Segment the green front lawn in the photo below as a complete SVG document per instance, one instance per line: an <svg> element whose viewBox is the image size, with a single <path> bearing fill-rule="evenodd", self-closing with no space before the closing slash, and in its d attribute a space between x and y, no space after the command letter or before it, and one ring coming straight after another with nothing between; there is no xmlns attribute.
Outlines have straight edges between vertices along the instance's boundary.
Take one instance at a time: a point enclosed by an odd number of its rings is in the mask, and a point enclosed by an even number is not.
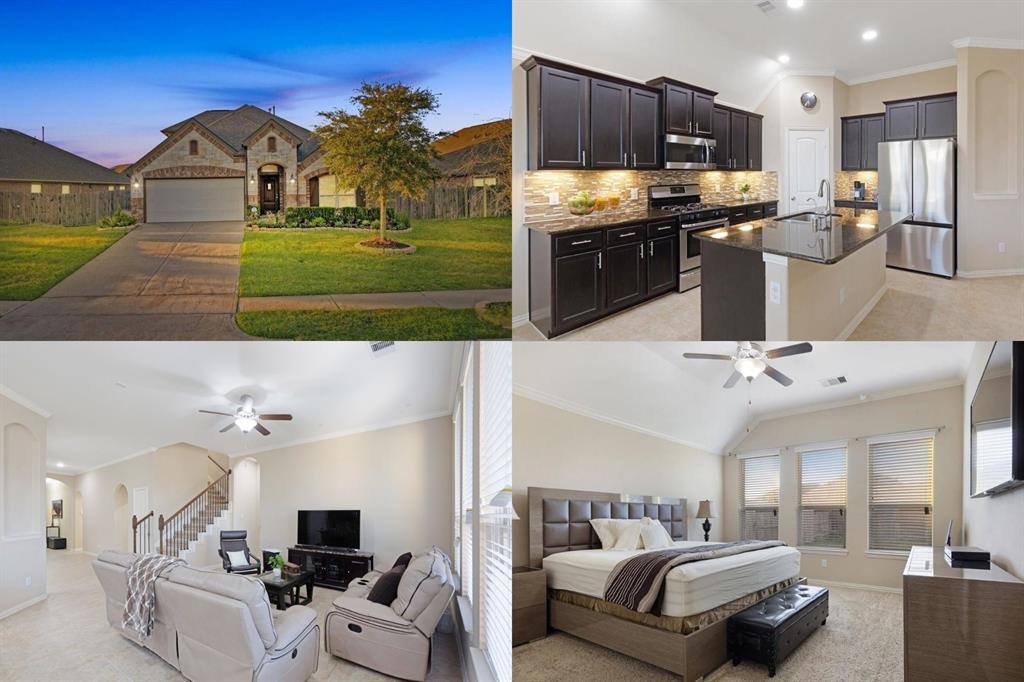
<svg viewBox="0 0 1024 682"><path fill-rule="evenodd" d="M117 229L100 229L95 225L70 227L38 224L22 224L18 225L0 225L0 300L32 300L40 296L122 237L129 230Z"/></svg>
<svg viewBox="0 0 1024 682"><path fill-rule="evenodd" d="M500 288L511 288L511 219L507 217L448 220L414 220L412 231L389 232L389 237L417 246L417 252L407 255L379 255L356 250L356 243L372 238L376 233L345 231L247 231L243 242L239 296L303 295L347 293L369 293Z"/></svg>
<svg viewBox="0 0 1024 682"><path fill-rule="evenodd" d="M474 309L412 308L411 309L302 311L274 311L240 312L236 314L236 321L240 329L249 335L272 339L315 340L363 340L374 339L397 340L461 340L511 338L510 329L481 319Z"/></svg>

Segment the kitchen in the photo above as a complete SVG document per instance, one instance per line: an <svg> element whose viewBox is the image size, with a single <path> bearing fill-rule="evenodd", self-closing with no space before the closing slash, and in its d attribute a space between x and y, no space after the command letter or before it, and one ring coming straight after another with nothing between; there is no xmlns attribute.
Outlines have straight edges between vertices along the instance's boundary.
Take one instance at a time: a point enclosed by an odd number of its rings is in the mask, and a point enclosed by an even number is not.
<svg viewBox="0 0 1024 682"><path fill-rule="evenodd" d="M1024 334L1024 201L1010 191L1021 183L1012 162L1024 158L1024 140L1012 121L992 114L1017 93L1003 85L1002 72L1021 78L1020 51L975 38L954 42L971 24L944 28L951 40L932 37L926 49L892 48L895 19L855 8L858 3L809 3L796 9L775 1L773 10L699 2L668 5L613 3L590 7L586 41L566 28L580 4L513 2L514 236L514 338L624 339L961 338L981 328L998 339ZM847 27L828 42L800 40L810 22ZM643 27L649 40L620 45L609 37ZM679 35L668 57L654 47L675 29ZM977 30L991 32L992 16L974 17ZM1000 159L993 135L1010 147ZM919 53L942 58L919 64ZM792 56L778 46L793 39Z"/></svg>

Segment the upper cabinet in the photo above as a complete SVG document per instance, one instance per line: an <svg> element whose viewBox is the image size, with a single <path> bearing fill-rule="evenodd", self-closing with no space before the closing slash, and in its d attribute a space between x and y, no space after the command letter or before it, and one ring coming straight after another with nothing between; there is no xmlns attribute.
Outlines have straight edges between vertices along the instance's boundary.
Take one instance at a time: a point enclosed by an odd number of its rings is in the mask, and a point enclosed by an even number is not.
<svg viewBox="0 0 1024 682"><path fill-rule="evenodd" d="M929 97L885 102L885 140L892 141L952 137L956 137L956 93L948 93Z"/></svg>
<svg viewBox="0 0 1024 682"><path fill-rule="evenodd" d="M842 140L842 170L877 170L878 164L878 144L883 141L884 127L884 116L880 114L850 117L843 117L841 134Z"/></svg>
<svg viewBox="0 0 1024 682"><path fill-rule="evenodd" d="M659 139L661 107L659 90L531 57L522 64L527 71L527 97L529 146L528 165L529 169L651 169L660 167Z"/></svg>
<svg viewBox="0 0 1024 682"><path fill-rule="evenodd" d="M713 111L713 136L716 142L716 161L718 169L729 170L762 170L762 119L760 115L716 105Z"/></svg>
<svg viewBox="0 0 1024 682"><path fill-rule="evenodd" d="M665 134L711 137L713 133L713 116L715 92L668 78L662 77L647 82L647 85L661 89L664 110Z"/></svg>

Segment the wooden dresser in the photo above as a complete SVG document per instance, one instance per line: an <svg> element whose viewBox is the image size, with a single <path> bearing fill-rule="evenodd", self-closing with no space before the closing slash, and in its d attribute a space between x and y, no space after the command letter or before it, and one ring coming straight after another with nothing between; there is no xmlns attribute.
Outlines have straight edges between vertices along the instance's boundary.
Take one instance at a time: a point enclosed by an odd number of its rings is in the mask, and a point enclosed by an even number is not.
<svg viewBox="0 0 1024 682"><path fill-rule="evenodd" d="M522 566L513 568L512 583L512 645L517 646L547 636L547 608L546 575L543 569L531 568Z"/></svg>
<svg viewBox="0 0 1024 682"><path fill-rule="evenodd" d="M908 558L903 575L904 674L906 682L936 682L944 680L1024 680L1024 583L994 564L988 570L953 568L946 562L942 547L914 546Z"/></svg>

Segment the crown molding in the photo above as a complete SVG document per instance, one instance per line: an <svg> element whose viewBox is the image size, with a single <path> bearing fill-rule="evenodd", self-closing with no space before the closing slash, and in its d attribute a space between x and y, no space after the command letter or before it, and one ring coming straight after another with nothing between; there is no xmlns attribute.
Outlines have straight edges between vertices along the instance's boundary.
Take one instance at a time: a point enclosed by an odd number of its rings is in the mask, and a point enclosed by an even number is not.
<svg viewBox="0 0 1024 682"><path fill-rule="evenodd" d="M513 384L513 394L571 413L666 441L693 448L709 454L718 454L717 448L711 447L707 445L683 439L661 432L636 425L605 414L571 401L519 384Z"/></svg>
<svg viewBox="0 0 1024 682"><path fill-rule="evenodd" d="M33 401L18 393L4 384L0 384L0 394L27 409L42 417L43 419L48 420L52 417L52 413L46 410Z"/></svg>
<svg viewBox="0 0 1024 682"><path fill-rule="evenodd" d="M522 48L513 45L512 50L512 59L513 67L524 61L534 53Z"/></svg>
<svg viewBox="0 0 1024 682"><path fill-rule="evenodd" d="M596 67L591 64L586 64L567 59L559 56L532 50L520 47L512 46L512 59L514 66L532 56L558 62L565 65L589 71L595 71L610 77L642 83L649 79Z"/></svg>
<svg viewBox="0 0 1024 682"><path fill-rule="evenodd" d="M974 37L966 37L954 40L951 44L955 49L968 48L1014 49L1019 50L1024 50L1024 40Z"/></svg>
<svg viewBox="0 0 1024 682"><path fill-rule="evenodd" d="M955 58L944 60L873 74L854 78L838 78L843 82L849 86L882 80L956 66L957 62Z"/></svg>
<svg viewBox="0 0 1024 682"><path fill-rule="evenodd" d="M144 449L108 462L82 470L80 473L72 475L80 475L101 469L148 454L155 453L160 447L149 447ZM164 448L168 446L160 446Z"/></svg>

